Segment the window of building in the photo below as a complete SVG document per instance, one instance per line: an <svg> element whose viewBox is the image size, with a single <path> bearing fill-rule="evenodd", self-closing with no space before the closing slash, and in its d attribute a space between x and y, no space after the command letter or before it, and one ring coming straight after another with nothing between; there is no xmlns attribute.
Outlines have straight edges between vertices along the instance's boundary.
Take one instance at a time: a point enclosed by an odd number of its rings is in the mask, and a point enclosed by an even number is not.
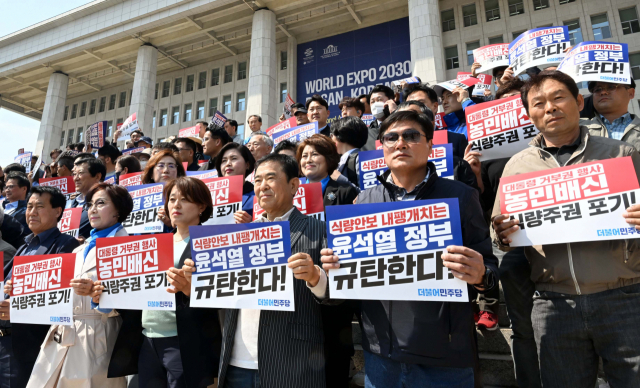
<svg viewBox="0 0 640 388"><path fill-rule="evenodd" d="M91 100L90 105L89 114L91 115L95 114L97 101L98 100L95 99Z"/></svg>
<svg viewBox="0 0 640 388"><path fill-rule="evenodd" d="M217 110L218 100L217 98L211 98L209 101L209 117L213 117L215 114Z"/></svg>
<svg viewBox="0 0 640 388"><path fill-rule="evenodd" d="M223 96L223 112L224 114L231 113L231 95L226 95L228 96Z"/></svg>
<svg viewBox="0 0 640 388"><path fill-rule="evenodd" d="M504 43L504 40L502 35L498 36L489 38L489 44L500 44Z"/></svg>
<svg viewBox="0 0 640 388"><path fill-rule="evenodd" d="M473 50L474 50L480 47L480 42L478 41L474 41L476 42L470 42L466 44L467 48L467 53L468 65L472 65L474 63Z"/></svg>
<svg viewBox="0 0 640 388"><path fill-rule="evenodd" d="M73 143L74 135L74 129L72 128L68 130L67 144L71 144Z"/></svg>
<svg viewBox="0 0 640 388"><path fill-rule="evenodd" d="M634 54L629 54L629 58L631 69L631 74L635 81L636 80L640 80L640 53L632 53Z"/></svg>
<svg viewBox="0 0 640 388"><path fill-rule="evenodd" d="M77 137L76 143L78 143L82 142L83 138L83 135L84 131L82 127L78 127L76 133L76 139Z"/></svg>
<svg viewBox="0 0 640 388"><path fill-rule="evenodd" d="M286 70L287 68L288 51L281 51L280 54L280 70Z"/></svg>
<svg viewBox="0 0 640 388"><path fill-rule="evenodd" d="M246 103L245 92L239 92L241 93L237 93L236 106L236 111L244 111L246 108Z"/></svg>
<svg viewBox="0 0 640 388"><path fill-rule="evenodd" d="M194 90L195 75L188 75L187 77L186 92L190 92Z"/></svg>
<svg viewBox="0 0 640 388"><path fill-rule="evenodd" d="M61 149L64 145L65 137L65 133L64 129L61 133L60 143L60 147Z"/></svg>
<svg viewBox="0 0 640 388"><path fill-rule="evenodd" d="M156 99L157 101L159 89L159 85L157 82L155 85L154 99Z"/></svg>
<svg viewBox="0 0 640 388"><path fill-rule="evenodd" d="M156 126L156 112L155 109L153 113L152 124L152 128L155 128Z"/></svg>
<svg viewBox="0 0 640 388"><path fill-rule="evenodd" d="M114 94L110 96L109 105L109 110L111 110L115 109L116 99L116 94Z"/></svg>
<svg viewBox="0 0 640 388"><path fill-rule="evenodd" d="M87 103L86 101L81 103L80 112L79 118L80 117L84 117L86 114Z"/></svg>
<svg viewBox="0 0 640 388"><path fill-rule="evenodd" d="M283 103L286 101L287 96L288 92L287 87L287 83L280 83L280 102Z"/></svg>
<svg viewBox="0 0 640 388"><path fill-rule="evenodd" d="M239 124L237 128L236 134L240 134L244 136L244 124Z"/></svg>
<svg viewBox="0 0 640 388"><path fill-rule="evenodd" d="M509 10L509 15L512 16L518 15L520 14L524 14L524 7L523 0L508 0Z"/></svg>
<svg viewBox="0 0 640 388"><path fill-rule="evenodd" d="M200 120L204 119L205 113L205 103L204 101L200 101L196 103L197 107L196 118L198 120Z"/></svg>
<svg viewBox="0 0 640 388"><path fill-rule="evenodd" d="M100 98L99 112L101 113L105 111L106 107L106 96Z"/></svg>
<svg viewBox="0 0 640 388"><path fill-rule="evenodd" d="M631 8L623 9L619 10L619 12L623 34L624 35L640 32L640 25L639 21L636 6Z"/></svg>
<svg viewBox="0 0 640 388"><path fill-rule="evenodd" d="M599 40L606 39L611 37L611 34L607 14L593 15L591 17L591 22L595 41Z"/></svg>
<svg viewBox="0 0 640 388"><path fill-rule="evenodd" d="M477 19L476 6L474 2L473 4L469 4L462 7L464 28L465 27L472 26L477 24Z"/></svg>
<svg viewBox="0 0 640 388"><path fill-rule="evenodd" d="M233 65L226 65L224 69L224 83L227 83L232 82L233 70Z"/></svg>
<svg viewBox="0 0 640 388"><path fill-rule="evenodd" d="M160 113L160 117L159 126L162 127L167 125L167 113L168 113L167 109L161 109Z"/></svg>
<svg viewBox="0 0 640 388"><path fill-rule="evenodd" d="M568 26L569 33L571 46L575 46L575 45L580 43L584 41L583 40L580 26L579 19L575 19L568 21L564 22L564 25Z"/></svg>
<svg viewBox="0 0 640 388"><path fill-rule="evenodd" d="M219 70L221 69L217 68L215 69L213 69L211 75L211 86L215 86L219 85L220 72Z"/></svg>
<svg viewBox="0 0 640 388"><path fill-rule="evenodd" d="M72 107L71 111L71 115L70 119L75 119L77 116L78 105L76 104L75 103Z"/></svg>
<svg viewBox="0 0 640 388"><path fill-rule="evenodd" d="M500 19L500 15L499 0L485 0L484 5L485 5L485 9L486 21L488 22Z"/></svg>
<svg viewBox="0 0 640 388"><path fill-rule="evenodd" d="M247 78L247 61L238 63L238 80L242 80Z"/></svg>
<svg viewBox="0 0 640 388"><path fill-rule="evenodd" d="M454 30L455 30L455 23L454 10L451 9L442 11L441 12L442 28L443 32Z"/></svg>
<svg viewBox="0 0 640 388"><path fill-rule="evenodd" d="M459 68L459 62L457 46L446 47L445 49L446 69L448 70L452 69Z"/></svg>
<svg viewBox="0 0 640 388"><path fill-rule="evenodd" d="M201 72L199 73L198 84L198 88L199 90L205 88L206 86L207 71L203 72Z"/></svg>
<svg viewBox="0 0 640 388"><path fill-rule="evenodd" d="M547 0L533 0L534 11L535 11L547 8L549 7L549 1Z"/></svg>
<svg viewBox="0 0 640 388"><path fill-rule="evenodd" d="M560 5L565 4L571 3L577 1L575 0L560 0L559 3Z"/></svg>
<svg viewBox="0 0 640 388"><path fill-rule="evenodd" d="M190 103L184 105L183 122L188 122L192 120L192 104Z"/></svg>
<svg viewBox="0 0 640 388"><path fill-rule="evenodd" d="M69 110L69 106L65 106L64 112L63 121L66 121L68 117Z"/></svg>
<svg viewBox="0 0 640 388"><path fill-rule="evenodd" d="M179 106L176 106L172 108L172 113L171 124L175 124L179 123L180 118L179 117Z"/></svg>
<svg viewBox="0 0 640 388"><path fill-rule="evenodd" d="M124 92L120 92L118 108L122 108L125 107L126 103L126 99L127 95L126 91L122 91Z"/></svg>
<svg viewBox="0 0 640 388"><path fill-rule="evenodd" d="M178 95L182 93L181 92L182 78L176 78L174 82L174 95Z"/></svg>
<svg viewBox="0 0 640 388"><path fill-rule="evenodd" d="M525 32L526 31L517 31L519 32L514 32L512 36L514 41L516 38L517 40L517 37L521 35L521 34Z"/></svg>
<svg viewBox="0 0 640 388"><path fill-rule="evenodd" d="M163 86L162 95L163 98L168 97L170 93L170 81L168 80L163 82Z"/></svg>

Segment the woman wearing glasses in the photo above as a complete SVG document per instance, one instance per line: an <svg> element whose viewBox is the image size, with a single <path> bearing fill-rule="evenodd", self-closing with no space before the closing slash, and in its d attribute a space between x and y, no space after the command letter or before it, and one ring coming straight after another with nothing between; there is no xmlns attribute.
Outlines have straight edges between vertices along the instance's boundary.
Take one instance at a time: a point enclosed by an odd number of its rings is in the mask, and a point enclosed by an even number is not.
<svg viewBox="0 0 640 388"><path fill-rule="evenodd" d="M86 203L89 220L92 228L90 236L83 245L75 249L76 257L74 277L71 281L74 290L73 301L74 318L72 326L52 325L42 346L27 387L32 388L55 387L60 388L71 387L126 388L126 381L125 377L107 378L107 370L111 356L122 321L118 313L111 309L99 309L97 303L92 303L91 293L97 280L96 265L96 238L128 236L121 224L133 209L133 201L125 188L103 182L94 185L86 196Z"/></svg>
<svg viewBox="0 0 640 388"><path fill-rule="evenodd" d="M215 166L219 177L242 175L244 179L253 172L255 163L254 158L248 148L236 143L232 142L226 144L220 151L215 162ZM243 191L242 208L234 214L235 223L248 223L252 221L253 211L253 203L255 195L253 183L245 180L243 186Z"/></svg>
<svg viewBox="0 0 640 388"><path fill-rule="evenodd" d="M180 157L177 152L173 152L169 149L163 149L155 154L148 162L141 177L142 184L157 183L165 183L177 178L178 177L184 177L186 174ZM164 232L170 232L172 227L170 219L165 214L164 209L160 209L158 212L158 217L165 225Z"/></svg>

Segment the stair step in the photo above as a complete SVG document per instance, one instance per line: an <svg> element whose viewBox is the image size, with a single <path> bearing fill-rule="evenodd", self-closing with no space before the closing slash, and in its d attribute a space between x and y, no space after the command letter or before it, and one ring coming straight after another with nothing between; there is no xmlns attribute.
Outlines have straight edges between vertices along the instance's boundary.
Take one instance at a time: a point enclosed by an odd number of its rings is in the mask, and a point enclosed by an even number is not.
<svg viewBox="0 0 640 388"><path fill-rule="evenodd" d="M486 387L490 386L495 387L518 387L514 373L514 365L512 360L493 359L484 357L483 358L481 353L480 362L480 369L482 376L483 385ZM496 358L503 355L498 354Z"/></svg>
<svg viewBox="0 0 640 388"><path fill-rule="evenodd" d="M512 333L512 330L507 328L501 328L494 331L480 330L477 331L478 339L478 349L480 353L486 353L510 355L511 354L510 343L510 337Z"/></svg>

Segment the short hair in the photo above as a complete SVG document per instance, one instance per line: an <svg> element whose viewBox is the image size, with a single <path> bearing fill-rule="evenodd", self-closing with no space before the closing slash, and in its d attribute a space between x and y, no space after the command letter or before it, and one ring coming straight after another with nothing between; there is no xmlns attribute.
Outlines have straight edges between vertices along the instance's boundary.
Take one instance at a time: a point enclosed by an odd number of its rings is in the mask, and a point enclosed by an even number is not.
<svg viewBox="0 0 640 388"><path fill-rule="evenodd" d="M177 173L177 177L184 177L186 174L180 157L178 152L174 152L168 149L163 149L149 159L142 175L141 180L143 184L154 183L153 176L153 171L155 167L160 161L163 158L167 156L172 157L176 161Z"/></svg>
<svg viewBox="0 0 640 388"><path fill-rule="evenodd" d="M69 156L65 156L57 159L57 166L60 167L65 167L71 171L73 169L74 165L74 158Z"/></svg>
<svg viewBox="0 0 640 388"><path fill-rule="evenodd" d="M528 115L529 112L528 95L532 89L541 87L545 81L550 79L561 83L565 85L576 101L579 94L579 90L574 80L568 75L559 71L543 71L527 80L521 90L521 99Z"/></svg>
<svg viewBox="0 0 640 388"><path fill-rule="evenodd" d="M503 72L509 67L507 66L499 66L492 69L492 75L494 79L495 79L500 71L504 71Z"/></svg>
<svg viewBox="0 0 640 388"><path fill-rule="evenodd" d="M226 122L230 125L236 128L236 129L238 128L238 124L236 120L227 120Z"/></svg>
<svg viewBox="0 0 640 388"><path fill-rule="evenodd" d="M257 117L258 121L261 123L262 123L262 119L261 116L257 115L258 114L253 114L248 117L247 122L253 117Z"/></svg>
<svg viewBox="0 0 640 388"><path fill-rule="evenodd" d="M120 165L123 168L127 168L128 173L132 173L139 172L141 171L141 167L140 163L136 157L132 155L126 155L119 157L116 161L116 163Z"/></svg>
<svg viewBox="0 0 640 388"><path fill-rule="evenodd" d="M308 110L312 102L316 102L323 106L327 109L329 109L329 106L327 102L322 96L318 94L314 94L312 97L307 100L305 104L305 108Z"/></svg>
<svg viewBox="0 0 640 388"><path fill-rule="evenodd" d="M75 161L83 159L95 159L95 155L92 153L84 152L82 152L74 156L74 159Z"/></svg>
<svg viewBox="0 0 640 388"><path fill-rule="evenodd" d="M432 88L425 84L419 83L414 84L410 84L405 88L403 98L406 102L410 95L416 92L424 92L429 100L433 103L438 102L438 97L436 91Z"/></svg>
<svg viewBox="0 0 640 388"><path fill-rule="evenodd" d="M85 199L85 203L91 202L94 195L98 192L104 190L118 212L118 222L120 223L124 222L132 211L134 206L133 201L127 189L118 185L102 182L93 185L87 194Z"/></svg>
<svg viewBox="0 0 640 388"><path fill-rule="evenodd" d="M278 153L281 151L285 150L289 150L293 151L294 154L296 154L298 146L298 144L290 139L287 139L282 141L277 144L274 150L274 153Z"/></svg>
<svg viewBox="0 0 640 388"><path fill-rule="evenodd" d="M11 179L15 180L19 188L23 188L26 187L27 189L27 193L29 193L29 188L31 185L26 175L20 172L12 172L7 175L6 181L13 180Z"/></svg>
<svg viewBox="0 0 640 388"><path fill-rule="evenodd" d="M253 170L254 172L255 161L254 157L246 146L234 142L230 142L223 146L215 159L215 169L217 170L219 178L223 176L221 167L222 165L222 159L225 152L232 149L236 149L240 154L244 160L247 165L247 170L244 175L245 177L249 175Z"/></svg>
<svg viewBox="0 0 640 388"><path fill-rule="evenodd" d="M145 135L144 134L141 130L137 129L139 130L135 130L130 133L131 136L133 134L136 133L140 134L141 137Z"/></svg>
<svg viewBox="0 0 640 388"><path fill-rule="evenodd" d="M292 179L298 179L299 166L297 160L292 157L288 155L272 153L265 156L256 162L255 169L256 173L260 165L271 162L278 163L281 167L286 176L288 182Z"/></svg>
<svg viewBox="0 0 640 388"><path fill-rule="evenodd" d="M52 158L55 153L61 154L62 152L63 151L57 148L55 149L54 149L50 152L49 156Z"/></svg>
<svg viewBox="0 0 640 388"><path fill-rule="evenodd" d="M102 147L98 149L98 154L99 156L108 157L112 160L110 161L115 164L115 162L122 154L117 148L110 144L107 144Z"/></svg>
<svg viewBox="0 0 640 388"><path fill-rule="evenodd" d="M291 108L292 111L294 108L297 109L301 108L305 108L305 105L301 103L297 102L293 104L292 104L290 108Z"/></svg>
<svg viewBox="0 0 640 388"><path fill-rule="evenodd" d="M101 174L100 182L104 181L106 174L106 168L104 164L98 160L94 158L85 158L81 159L77 159L74 163L77 167L78 166L82 165L87 163L89 172L93 178L99 173Z"/></svg>
<svg viewBox="0 0 640 388"><path fill-rule="evenodd" d="M381 139L385 132L395 123L411 121L419 124L426 137L427 141L433 139L434 128L432 123L425 114L419 114L412 110L408 110L404 111L396 111L387 118L381 125L378 139Z"/></svg>
<svg viewBox="0 0 640 388"><path fill-rule="evenodd" d="M396 96L393 90L389 87L385 85L381 84L380 84L378 85L377 85L371 90L367 96L367 103L370 104L371 97L373 93L377 93L381 92L384 93L387 98L392 99Z"/></svg>
<svg viewBox="0 0 640 388"><path fill-rule="evenodd" d="M411 101L406 101L398 105L398 110L407 108L411 106L418 106L422 113L426 115L429 119L429 120L433 122L434 120L434 114L431 109L426 106L425 104L420 101L414 100L409 100Z"/></svg>
<svg viewBox="0 0 640 388"><path fill-rule="evenodd" d="M194 159L197 147L196 149L196 143L192 139L186 138L175 138L173 142L174 145L180 142L185 144L188 148L192 150L194 154Z"/></svg>
<svg viewBox="0 0 640 388"><path fill-rule="evenodd" d="M85 143L77 143L76 146L76 150L80 152L82 152L85 146Z"/></svg>
<svg viewBox="0 0 640 388"><path fill-rule="evenodd" d="M195 123L197 124L196 125L202 124L206 127L208 127L209 123L208 123L204 121L199 121Z"/></svg>
<svg viewBox="0 0 640 388"><path fill-rule="evenodd" d="M338 106L341 111L343 107L351 108L355 108L356 110L360 110L363 115L365 110L366 109L364 105L359 99L351 97L344 97L341 101Z"/></svg>
<svg viewBox="0 0 640 388"><path fill-rule="evenodd" d="M196 205L205 205L205 210L199 215L200 223L207 221L213 215L213 204L210 191L206 184L199 179L183 176L168 182L165 186L163 191L164 201L165 202L164 206L165 214L169 215L168 200L172 190L175 186L185 198Z"/></svg>
<svg viewBox="0 0 640 388"><path fill-rule="evenodd" d="M511 92L515 90L520 91L525 83L523 80L518 77L509 80L503 84L501 86L496 92L495 99L497 100L501 98L505 94Z"/></svg>
<svg viewBox="0 0 640 388"><path fill-rule="evenodd" d="M366 143L368 139L368 127L359 117L348 116L347 117L341 118L333 122L330 128L331 130L331 134L339 141L350 145L357 148L363 147Z"/></svg>
<svg viewBox="0 0 640 388"><path fill-rule="evenodd" d="M49 201L52 208L62 208L60 214L57 220L59 222L63 216L64 210L66 206L66 199L65 195L61 192L59 188L51 186L33 186L27 198L27 203L33 194L37 194L41 196L44 194L49 194Z"/></svg>
<svg viewBox="0 0 640 388"><path fill-rule="evenodd" d="M18 163L12 163L4 167L4 173L7 174L14 172L19 172L25 174L26 174L26 167Z"/></svg>
<svg viewBox="0 0 640 388"><path fill-rule="evenodd" d="M363 98L365 98L367 102L368 105L369 101L368 98L367 100L368 94L362 94L358 96L357 99L360 100Z"/></svg>
<svg viewBox="0 0 640 388"><path fill-rule="evenodd" d="M274 144L274 142L272 138L270 136L263 132L255 132L249 137L249 141L252 137L258 136L262 136L265 142L269 147L273 148Z"/></svg>
<svg viewBox="0 0 640 388"><path fill-rule="evenodd" d="M327 164L327 172L329 176L337 169L340 160L340 156L337 151L337 148L334 141L333 141L327 136L319 134L315 134L300 143L296 154L296 158L299 164L300 163L305 146L312 146L320 155L324 156Z"/></svg>
<svg viewBox="0 0 640 388"><path fill-rule="evenodd" d="M175 153L179 152L178 148L173 143L165 142L158 142L157 144L152 147L152 151L155 150L166 150L164 149L170 150L170 151Z"/></svg>
<svg viewBox="0 0 640 388"><path fill-rule="evenodd" d="M221 140L221 144L224 145L228 143L233 141L233 140L229 134L224 129L217 126L211 126L206 129L205 134L209 131L211 138L216 139L216 138Z"/></svg>

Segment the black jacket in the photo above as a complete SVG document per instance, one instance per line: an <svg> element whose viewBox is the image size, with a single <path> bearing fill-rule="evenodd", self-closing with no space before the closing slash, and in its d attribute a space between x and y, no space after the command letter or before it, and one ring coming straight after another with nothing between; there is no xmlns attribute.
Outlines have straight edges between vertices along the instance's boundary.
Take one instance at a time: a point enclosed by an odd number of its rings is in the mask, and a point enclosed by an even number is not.
<svg viewBox="0 0 640 388"><path fill-rule="evenodd" d="M466 368L474 365L474 325L472 303L448 302L361 300L363 334L363 348L373 353L399 362L438 366ZM487 273L487 282L497 288L497 260L493 253L488 227L483 218L477 191L459 182L438 177L433 163L429 162L427 167L430 173L429 180L418 193L416 199L459 198L463 245L483 254L485 266L492 271ZM386 182L390 170L378 177L381 184L360 193L357 204L388 202L394 201L393 187Z"/></svg>
<svg viewBox="0 0 640 388"><path fill-rule="evenodd" d="M380 128L377 120L374 116L374 119L369 126L368 137L367 141L365 146L361 147L361 151L368 151L377 149L375 143L378 139Z"/></svg>
<svg viewBox="0 0 640 388"><path fill-rule="evenodd" d="M13 211L10 215L23 226L23 228L27 233L31 233L29 229L28 224L26 221L26 210L27 204L26 200L19 200L17 208ZM4 207L9 203L7 199L2 206ZM7 210L5 208L5 214L7 214Z"/></svg>
<svg viewBox="0 0 640 388"><path fill-rule="evenodd" d="M458 133L447 131L447 139L448 143L452 144L453 154L460 158L464 158L465 150L468 144L468 141L465 135Z"/></svg>
<svg viewBox="0 0 640 388"><path fill-rule="evenodd" d="M4 214L2 220L0 224L0 228L1 238L18 250L24 243L24 238L27 231L28 233L28 229L25 230L22 224L15 220L13 216L6 214Z"/></svg>
<svg viewBox="0 0 640 388"><path fill-rule="evenodd" d="M203 171L214 170L216 169L215 165L216 159L214 156L213 158L211 158L205 163L198 168L197 171Z"/></svg>
<svg viewBox="0 0 640 388"><path fill-rule="evenodd" d="M353 202L358 195L358 190L354 187L348 183L342 182L338 182L330 178L325 191L323 199L324 206L341 205L346 205L353 204Z"/></svg>
<svg viewBox="0 0 640 388"><path fill-rule="evenodd" d="M222 336L218 316L219 309L211 308L189 308L189 297L178 291L175 295L176 307L176 321L183 369L187 387L194 388L204 388L213 384L218 372L216 367L219 363ZM141 347L144 339L142 323L142 310L118 310L123 320L114 348L108 368L108 377L117 377L138 374L138 360ZM185 249L176 268L182 268L186 259L191 257L190 243Z"/></svg>
<svg viewBox="0 0 640 388"><path fill-rule="evenodd" d="M479 191L477 179L470 166L468 162L461 158L454 155L453 158L453 168L454 172L453 176L455 180L465 184Z"/></svg>
<svg viewBox="0 0 640 388"><path fill-rule="evenodd" d="M331 137L331 132L330 125L328 122L324 129L323 128L320 132L320 134L327 136L327 137Z"/></svg>
<svg viewBox="0 0 640 388"><path fill-rule="evenodd" d="M349 155L346 162L342 167L339 172L344 176L357 188L359 188L359 179L357 166L359 162L359 156L360 149L355 148Z"/></svg>
<svg viewBox="0 0 640 388"><path fill-rule="evenodd" d="M484 190L481 195L481 203L485 214L485 218L489 224L489 222L498 190L500 179L501 178L505 167L510 158L503 158L499 159L489 160L481 162L481 175L484 187Z"/></svg>
<svg viewBox="0 0 640 388"><path fill-rule="evenodd" d="M87 209L77 201L77 196L71 203L70 208L73 208L82 206L81 220L78 232L78 236L86 239L90 237L90 233L93 228L91 226L89 221Z"/></svg>
<svg viewBox="0 0 640 388"><path fill-rule="evenodd" d="M187 171L199 171L200 167L198 163L197 159L193 158L195 159L193 163L187 166Z"/></svg>

